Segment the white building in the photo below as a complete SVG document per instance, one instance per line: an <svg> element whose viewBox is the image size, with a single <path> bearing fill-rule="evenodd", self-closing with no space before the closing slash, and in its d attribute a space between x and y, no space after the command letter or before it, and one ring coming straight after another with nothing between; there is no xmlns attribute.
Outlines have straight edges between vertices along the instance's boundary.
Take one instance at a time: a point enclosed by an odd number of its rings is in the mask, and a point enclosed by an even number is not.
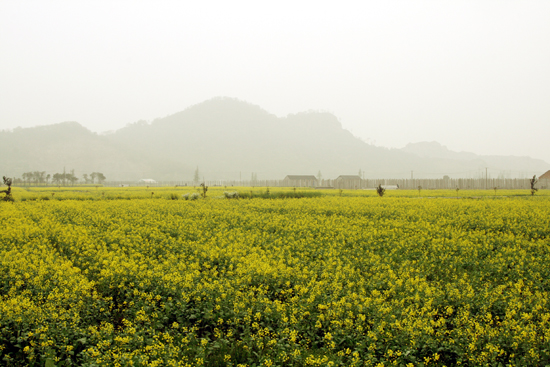
<svg viewBox="0 0 550 367"><path fill-rule="evenodd" d="M157 183L157 181L153 179L141 179L137 182L140 183L152 184Z"/></svg>

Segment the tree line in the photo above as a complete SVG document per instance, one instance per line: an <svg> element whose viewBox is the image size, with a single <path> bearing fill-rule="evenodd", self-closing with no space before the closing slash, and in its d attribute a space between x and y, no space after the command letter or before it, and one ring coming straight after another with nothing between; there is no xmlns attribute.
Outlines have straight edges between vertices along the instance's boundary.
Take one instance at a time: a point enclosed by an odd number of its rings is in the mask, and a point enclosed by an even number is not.
<svg viewBox="0 0 550 367"><path fill-rule="evenodd" d="M22 174L21 178L16 178L13 180L13 184L33 185L64 185L62 186L74 185L78 183L89 184L94 184L96 183L101 184L107 179L102 172L93 172L90 174L83 174L82 178L78 178L72 169L68 174L64 169L63 173L47 174L46 171L38 171L26 172Z"/></svg>

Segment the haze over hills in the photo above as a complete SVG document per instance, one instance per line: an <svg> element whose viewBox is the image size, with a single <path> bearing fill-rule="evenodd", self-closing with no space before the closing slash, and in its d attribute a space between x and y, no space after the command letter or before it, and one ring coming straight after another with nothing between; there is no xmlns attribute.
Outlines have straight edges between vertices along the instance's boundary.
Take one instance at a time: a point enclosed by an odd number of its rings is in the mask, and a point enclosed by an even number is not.
<svg viewBox="0 0 550 367"><path fill-rule="evenodd" d="M73 168L80 178L83 173L98 172L108 172L113 173L123 169L135 170L139 168L140 164L136 158L128 155L114 144L103 137L91 132L76 122L65 122L57 124L27 128L17 128L12 131L0 131L0 154L3 158L0 167L3 175L15 177L20 177L22 173L32 171L45 171L49 173L63 172L64 166L68 172Z"/></svg>
<svg viewBox="0 0 550 367"><path fill-rule="evenodd" d="M515 177L513 173L525 172L525 174L539 171L545 167L549 167L549 164L539 159L535 159L525 156L513 156L479 155L469 152L455 152L450 150L446 147L437 142L431 142L410 143L401 150L407 153L411 153L423 158L451 160L468 162L472 163L477 162L480 168L488 167L495 171L500 171L498 174L513 177Z"/></svg>
<svg viewBox="0 0 550 367"><path fill-rule="evenodd" d="M366 178L409 178L412 170L416 178L467 177L478 177L488 166L492 175L520 176L524 177L545 172L550 166L544 161L527 157L479 156L473 153L453 152L435 142L410 144L402 149L388 149L367 144L343 128L336 116L325 112L304 112L279 118L257 106L231 98L215 98L190 107L185 110L149 123L140 121L105 135L93 133L75 122L71 122L0 132L0 153L3 158L0 167L3 174L18 177L24 172L33 171L62 172L64 167L67 171L74 169L77 176L96 171L104 173L108 180L136 180L143 178L170 181L191 180L197 167L205 179L248 180L253 172L260 179L281 179L290 174L308 174L317 175L320 170L324 178L334 178L342 174L356 174L362 169Z"/></svg>

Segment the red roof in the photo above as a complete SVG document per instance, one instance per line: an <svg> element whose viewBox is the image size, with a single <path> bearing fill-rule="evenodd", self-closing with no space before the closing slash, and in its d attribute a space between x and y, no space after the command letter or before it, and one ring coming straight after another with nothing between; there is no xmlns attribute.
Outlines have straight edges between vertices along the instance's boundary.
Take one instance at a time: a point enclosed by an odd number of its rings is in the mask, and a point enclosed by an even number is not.
<svg viewBox="0 0 550 367"><path fill-rule="evenodd" d="M539 179L550 179L550 170L548 171L539 177Z"/></svg>

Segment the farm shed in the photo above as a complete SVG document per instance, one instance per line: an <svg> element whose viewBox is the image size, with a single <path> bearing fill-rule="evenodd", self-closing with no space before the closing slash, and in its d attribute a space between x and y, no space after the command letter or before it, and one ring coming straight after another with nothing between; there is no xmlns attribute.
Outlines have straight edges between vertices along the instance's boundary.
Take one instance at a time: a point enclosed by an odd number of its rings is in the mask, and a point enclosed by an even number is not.
<svg viewBox="0 0 550 367"><path fill-rule="evenodd" d="M317 186L317 179L315 176L311 175L288 175L284 178L283 182L284 186L297 187L313 187Z"/></svg>
<svg viewBox="0 0 550 367"><path fill-rule="evenodd" d="M334 182L334 187L340 189L361 189L362 185L362 180L360 176L356 175L341 175L335 179Z"/></svg>
<svg viewBox="0 0 550 367"><path fill-rule="evenodd" d="M549 170L538 178L539 182L539 183L537 186L542 189L549 189L550 187L550 170Z"/></svg>

